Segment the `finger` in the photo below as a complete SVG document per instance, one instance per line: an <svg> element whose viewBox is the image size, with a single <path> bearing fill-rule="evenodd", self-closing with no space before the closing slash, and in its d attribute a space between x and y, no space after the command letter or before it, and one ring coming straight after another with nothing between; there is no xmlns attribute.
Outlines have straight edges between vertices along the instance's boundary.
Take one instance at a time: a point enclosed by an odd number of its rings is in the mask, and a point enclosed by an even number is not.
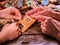
<svg viewBox="0 0 60 45"><path fill-rule="evenodd" d="M16 33L17 37L22 34L18 31Z"/></svg>
<svg viewBox="0 0 60 45"><path fill-rule="evenodd" d="M17 19L21 19L21 15L18 11L16 14L17 16L16 15Z"/></svg>
<svg viewBox="0 0 60 45"><path fill-rule="evenodd" d="M18 16L21 14L18 9L17 9L14 7L12 7L12 12L16 14Z"/></svg>
<svg viewBox="0 0 60 45"><path fill-rule="evenodd" d="M40 11L36 13L32 14L34 15L29 15L34 18L36 16L41 15L42 10L40 13Z"/></svg>
<svg viewBox="0 0 60 45"><path fill-rule="evenodd" d="M46 33L47 29L47 24L43 22L42 24L41 22L41 28L43 33Z"/></svg>
<svg viewBox="0 0 60 45"><path fill-rule="evenodd" d="M33 10L35 10L35 12L38 10L32 9L32 10L27 12L26 15L32 15L33 14Z"/></svg>
<svg viewBox="0 0 60 45"><path fill-rule="evenodd" d="M43 33L48 34L47 31L49 29L47 29L49 21L47 18L46 20L41 22L41 28Z"/></svg>
<svg viewBox="0 0 60 45"><path fill-rule="evenodd" d="M60 22L54 19L52 19L51 22L58 30L60 33Z"/></svg>
<svg viewBox="0 0 60 45"><path fill-rule="evenodd" d="M10 13L13 13L13 16L17 16L20 17L21 20L21 14L18 9L17 9L14 7L10 7L8 8L10 11Z"/></svg>
<svg viewBox="0 0 60 45"><path fill-rule="evenodd" d="M21 32L19 27L17 31L19 31L19 33L17 34L21 35Z"/></svg>
<svg viewBox="0 0 60 45"><path fill-rule="evenodd" d="M46 28L47 27L41 27L42 31L42 33L47 34L47 32L45 31L47 31Z"/></svg>
<svg viewBox="0 0 60 45"><path fill-rule="evenodd" d="M15 12L15 16L17 16L21 18L21 14L18 9L15 9L14 14Z"/></svg>
<svg viewBox="0 0 60 45"><path fill-rule="evenodd" d="M26 15L31 15L38 12L39 11L44 10L40 7L36 8L35 8L30 11L27 12Z"/></svg>
<svg viewBox="0 0 60 45"><path fill-rule="evenodd" d="M46 9L45 9L41 11L36 12L38 13L33 14L33 16L36 15L37 16L38 15L49 16L51 11L50 11ZM31 16L32 16L32 15L31 14Z"/></svg>
<svg viewBox="0 0 60 45"><path fill-rule="evenodd" d="M46 19L46 17L41 15L36 15L38 16L31 16L34 18L39 21L41 21L42 19L42 21Z"/></svg>
<svg viewBox="0 0 60 45"><path fill-rule="evenodd" d="M19 10L16 10L16 15L18 16L22 15L21 14Z"/></svg>
<svg viewBox="0 0 60 45"><path fill-rule="evenodd" d="M53 19L51 17L40 15L36 15L38 16L33 16L33 18L34 18L40 22L47 20Z"/></svg>
<svg viewBox="0 0 60 45"><path fill-rule="evenodd" d="M21 32L18 32L18 36L21 35Z"/></svg>

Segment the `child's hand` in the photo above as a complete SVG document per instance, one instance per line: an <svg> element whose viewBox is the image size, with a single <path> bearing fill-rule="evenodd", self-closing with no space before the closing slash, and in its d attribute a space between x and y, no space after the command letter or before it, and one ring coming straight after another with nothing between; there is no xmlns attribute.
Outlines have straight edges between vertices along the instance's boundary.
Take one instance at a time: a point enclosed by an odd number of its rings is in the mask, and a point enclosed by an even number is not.
<svg viewBox="0 0 60 45"><path fill-rule="evenodd" d="M5 37L6 40L12 40L16 38L20 35L19 32L17 23L13 23L11 24L7 24L3 27L1 32Z"/></svg>
<svg viewBox="0 0 60 45"><path fill-rule="evenodd" d="M9 7L5 9L0 11L0 18L8 18L12 19L10 18L15 19L19 19L20 20L21 19L21 15L19 11L17 11L19 10L13 7Z"/></svg>

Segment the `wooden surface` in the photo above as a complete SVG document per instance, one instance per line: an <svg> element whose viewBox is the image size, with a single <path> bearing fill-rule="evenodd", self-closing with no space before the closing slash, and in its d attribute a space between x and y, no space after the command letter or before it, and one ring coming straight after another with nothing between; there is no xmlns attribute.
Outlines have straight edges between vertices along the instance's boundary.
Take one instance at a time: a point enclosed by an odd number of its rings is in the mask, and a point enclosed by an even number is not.
<svg viewBox="0 0 60 45"><path fill-rule="evenodd" d="M59 42L55 41L57 40L49 36L47 36L42 33L39 25L41 24L39 23L34 24L32 27L29 27L31 28L27 30L29 31L27 31L20 36L18 36L20 37L15 40L8 42L7 42L3 45L60 45L60 44L57 43Z"/></svg>

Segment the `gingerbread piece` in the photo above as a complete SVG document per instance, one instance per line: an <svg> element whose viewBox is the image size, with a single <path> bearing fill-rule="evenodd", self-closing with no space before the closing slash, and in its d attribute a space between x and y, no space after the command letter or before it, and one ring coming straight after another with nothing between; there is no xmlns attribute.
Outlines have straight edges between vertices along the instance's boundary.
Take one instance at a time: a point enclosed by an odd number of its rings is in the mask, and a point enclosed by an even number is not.
<svg viewBox="0 0 60 45"><path fill-rule="evenodd" d="M22 20L19 21L20 25L21 26L19 26L21 30L19 31L24 32L34 23L35 23L36 20L27 15L25 15Z"/></svg>

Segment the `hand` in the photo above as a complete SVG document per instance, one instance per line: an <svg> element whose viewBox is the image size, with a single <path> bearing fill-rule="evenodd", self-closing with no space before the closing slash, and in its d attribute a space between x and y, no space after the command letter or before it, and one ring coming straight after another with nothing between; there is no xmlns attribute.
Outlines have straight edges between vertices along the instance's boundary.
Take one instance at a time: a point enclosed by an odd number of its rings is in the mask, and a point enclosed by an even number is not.
<svg viewBox="0 0 60 45"><path fill-rule="evenodd" d="M10 18L15 19L19 19L20 20L21 19L21 15L19 11L17 11L19 10L13 7L9 7L5 9L0 11L1 15L0 13L0 18L5 18L12 19Z"/></svg>
<svg viewBox="0 0 60 45"><path fill-rule="evenodd" d="M20 35L19 32L17 23L13 23L11 24L7 24L3 27L1 32L4 36L6 40L12 40L16 38Z"/></svg>
<svg viewBox="0 0 60 45"><path fill-rule="evenodd" d="M57 12L53 10L51 8L43 7L43 6L40 6L40 8L33 9L31 11L29 11L26 14L32 17L33 19L35 16L38 16L38 15L48 16L48 17L51 17L57 20L60 21L60 12ZM37 10L37 9L39 9ZM42 10L41 10L42 9ZM39 10L39 11L38 10ZM34 13L35 12L35 13Z"/></svg>
<svg viewBox="0 0 60 45"><path fill-rule="evenodd" d="M57 39L58 41L60 41L60 22L59 21L60 21L60 13L59 12L56 12L55 11L49 8L44 8L42 7L43 10L40 11L37 11L36 9L34 10L33 15L32 12L29 14L29 12L25 13L33 18L34 18L39 21L38 22L41 22L41 28L43 33L51 36ZM35 10L38 12L34 13L35 12ZM55 20L56 18L57 20ZM58 22L57 20L59 20ZM40 10L40 8L39 9ZM33 11L33 10L32 10ZM53 18L54 18L54 19ZM58 38L57 38L58 37Z"/></svg>
<svg viewBox="0 0 60 45"><path fill-rule="evenodd" d="M43 33L47 35L49 35L55 38L59 41L60 41L60 22L50 17L39 15L34 17L36 18L34 19L37 19L41 24L41 26L40 26L42 30L41 29L42 33Z"/></svg>

